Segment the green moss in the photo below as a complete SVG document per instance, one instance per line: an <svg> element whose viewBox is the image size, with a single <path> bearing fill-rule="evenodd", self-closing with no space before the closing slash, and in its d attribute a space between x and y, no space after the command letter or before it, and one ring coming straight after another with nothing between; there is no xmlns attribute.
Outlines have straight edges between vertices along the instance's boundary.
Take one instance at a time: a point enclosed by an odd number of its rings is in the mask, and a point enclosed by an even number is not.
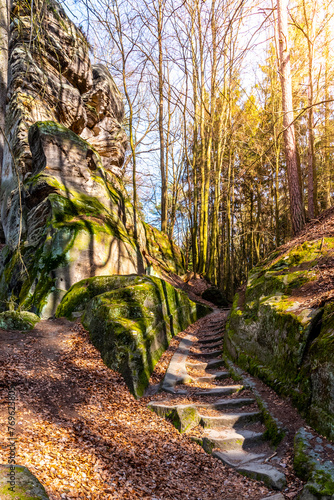
<svg viewBox="0 0 334 500"><path fill-rule="evenodd" d="M42 134L50 135L56 137L60 135L63 141L67 141L76 146L86 151L94 149L90 144L75 133L63 125L57 122L49 120L50 121L40 121L36 122L30 127L29 132L29 141L30 139L30 135L34 133L35 129L39 129Z"/></svg>
<svg viewBox="0 0 334 500"><path fill-rule="evenodd" d="M307 482L306 486L306 490L310 491L315 497L320 499L327 495L330 496L334 494L334 467L332 462L323 462L321 459L321 454L324 450L321 444L321 440L318 442L316 447L319 451L315 451L314 446L312 443L313 435L305 430L303 427L296 434L294 441L294 468L297 475L302 479Z"/></svg>
<svg viewBox="0 0 334 500"><path fill-rule="evenodd" d="M0 496L1 500L48 500L48 497L43 486L31 472L25 467L17 465L13 466L5 465L0 465ZM11 471L15 473L15 483L14 492L10 490L9 478L8 475ZM14 466L14 471L9 468Z"/></svg>
<svg viewBox="0 0 334 500"><path fill-rule="evenodd" d="M40 318L34 314L30 312L26 311L7 311L0 313L0 328L7 330L23 330L23 331L32 329L40 320Z"/></svg>
<svg viewBox="0 0 334 500"><path fill-rule="evenodd" d="M122 373L131 391L137 396L142 395L155 365L166 348L173 336L197 319L197 305L191 301L184 293L158 278L143 276L129 275L131 276L102 276L80 281L72 287L63 298L57 312L57 316L65 315L70 319L78 313L83 314L82 319L83 324L90 332L92 341L99 350L106 365ZM199 309L201 315L211 310L202 306Z"/></svg>

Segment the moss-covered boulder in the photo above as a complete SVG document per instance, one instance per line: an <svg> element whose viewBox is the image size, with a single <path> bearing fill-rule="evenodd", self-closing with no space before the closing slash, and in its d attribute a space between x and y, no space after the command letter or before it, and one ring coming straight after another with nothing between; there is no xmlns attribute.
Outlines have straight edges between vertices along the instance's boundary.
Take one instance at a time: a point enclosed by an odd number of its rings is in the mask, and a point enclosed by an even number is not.
<svg viewBox="0 0 334 500"><path fill-rule="evenodd" d="M41 319L36 315L30 312L26 311L7 311L0 313L0 328L6 330L24 330L22 331L31 330Z"/></svg>
<svg viewBox="0 0 334 500"><path fill-rule="evenodd" d="M225 338L225 351L242 367L259 376L281 393L289 395L308 420L316 429L334 439L334 389L333 336L334 328L333 305L329 304L325 307L308 307L307 297L317 285L320 276L319 263L323 265L332 258L334 246L334 238L325 239L308 242L294 246L285 252L274 254L251 272L245 291L236 294L228 322Z"/></svg>
<svg viewBox="0 0 334 500"><path fill-rule="evenodd" d="M321 326L319 334L310 345L309 351L302 368L301 372L301 376L310 381L311 391L311 397L309 406L307 412L309 423L320 432L334 441L334 302L324 305Z"/></svg>
<svg viewBox="0 0 334 500"><path fill-rule="evenodd" d="M17 499L24 500L48 500L49 498L43 486L33 474L26 467L18 465L0 465L0 496L1 500L13 500Z"/></svg>
<svg viewBox="0 0 334 500"><path fill-rule="evenodd" d="M210 311L208 307L190 300L186 294L161 279L154 277L131 275L133 276L102 276L83 280L71 287L63 299L57 310L57 316L65 316L70 319L77 316L82 316L82 323L89 330L92 341L99 350L106 365L122 373L131 391L137 396L142 395L155 365L168 346L170 341L173 336Z"/></svg>

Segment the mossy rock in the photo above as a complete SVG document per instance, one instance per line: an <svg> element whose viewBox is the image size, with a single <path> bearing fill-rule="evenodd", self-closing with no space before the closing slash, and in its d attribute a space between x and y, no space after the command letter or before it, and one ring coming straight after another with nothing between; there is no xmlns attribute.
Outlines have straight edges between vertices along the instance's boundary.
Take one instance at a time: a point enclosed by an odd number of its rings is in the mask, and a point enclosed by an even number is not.
<svg viewBox="0 0 334 500"><path fill-rule="evenodd" d="M3 309L12 296L17 297L17 305L46 319L53 316L62 297L73 284L86 278L98 275L127 275L132 273L141 274L145 272L145 266L151 262L150 254L158 267L176 272L184 272L184 260L182 252L168 237L156 229L144 223L137 216L136 231L134 225L134 211L121 180L103 168L101 158L91 145L76 134L55 121L35 122L29 131L29 135L33 164L32 175L23 182L24 208L22 221L17 220L19 211L15 207L19 199L17 187L8 185L6 189L13 199L11 220L9 233L18 238L18 227L22 226L20 247L16 248L13 242L1 251L0 303Z"/></svg>
<svg viewBox="0 0 334 500"><path fill-rule="evenodd" d="M322 457L324 449L320 438L316 438L310 433L305 430L305 428L300 428L295 436L294 443L294 468L296 473L302 480L307 481L301 498L311 498L325 500L333 498L334 494L334 465L330 460L323 462ZM316 442L314 445L314 438Z"/></svg>
<svg viewBox="0 0 334 500"><path fill-rule="evenodd" d="M21 330L25 331L33 329L40 320L38 316L30 312L26 311L6 311L1 313L0 314L0 328L6 330Z"/></svg>
<svg viewBox="0 0 334 500"><path fill-rule="evenodd" d="M0 496L1 500L13 500L17 499L24 500L49 500L49 497L41 483L38 480L26 467L18 465L0 465Z"/></svg>
<svg viewBox="0 0 334 500"><path fill-rule="evenodd" d="M232 309L228 319L224 343L225 352L242 367L261 378L278 392L289 396L311 425L329 438L334 439L334 353L334 304L329 304L324 308L307 308L299 298L305 294L303 286L312 287L312 282L317 281L319 277L318 264L331 260L334 246L334 238L326 238L297 245L283 254L277 252L251 271L245 291L235 296Z"/></svg>
<svg viewBox="0 0 334 500"><path fill-rule="evenodd" d="M127 276L103 276L90 278L79 282L72 286L63 299L57 310L57 317L64 316L70 319L81 315L83 325L89 330L92 342L99 350L106 365L122 374L129 388L134 395L139 396L143 394L155 365L169 345L171 338L199 318L211 311L208 307L191 301L186 294L159 278L146 276L129 275Z"/></svg>
<svg viewBox="0 0 334 500"><path fill-rule="evenodd" d="M86 279L74 284L68 291L62 300L56 311L56 317L66 317L71 320L83 313L88 302L96 296L120 288L125 287L129 284L137 284L150 282L148 278L144 276L139 276L132 274L134 275L122 276L115 275L111 276L98 276Z"/></svg>

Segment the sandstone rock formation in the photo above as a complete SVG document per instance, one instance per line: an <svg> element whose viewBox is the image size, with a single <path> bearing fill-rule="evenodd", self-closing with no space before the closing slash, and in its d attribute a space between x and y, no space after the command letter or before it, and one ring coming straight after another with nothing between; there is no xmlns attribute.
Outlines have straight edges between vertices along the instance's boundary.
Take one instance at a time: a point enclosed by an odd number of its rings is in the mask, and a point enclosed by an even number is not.
<svg viewBox="0 0 334 500"><path fill-rule="evenodd" d="M143 394L155 365L168 346L172 337L184 329L190 324L208 313L211 309L205 305L192 302L186 294L161 279L154 277L131 275L133 276L100 276L83 280L73 285L64 297L56 312L58 316L66 316L69 320L81 316L83 325L89 330L92 341L99 350L106 365L122 374L132 393L139 397Z"/></svg>
<svg viewBox="0 0 334 500"><path fill-rule="evenodd" d="M291 396L294 402L314 428L331 439L334 439L334 344L333 340L334 324L334 304L330 302L324 306L311 307L307 305L307 290L320 278L318 263L331 262L334 245L334 238L326 238L299 244L282 254L278 251L272 255L261 265L254 269L250 275L245 292L236 294L228 322L225 340L225 348L229 355L244 368L259 376L279 392Z"/></svg>
<svg viewBox="0 0 334 500"><path fill-rule="evenodd" d="M1 181L1 220L5 245L0 256L0 310L7 310L8 301L14 301L23 308L46 318L53 315L62 297L71 286L81 279L97 275L143 273L148 265L183 272L183 258L179 249L162 234L141 221L135 214L121 179L122 170L127 140L122 124L124 113L122 98L108 70L100 65L91 67L88 44L82 32L69 20L61 7L53 0L33 2L33 27L30 21L31 3L17 0L12 9L6 125L7 143L4 154Z"/></svg>

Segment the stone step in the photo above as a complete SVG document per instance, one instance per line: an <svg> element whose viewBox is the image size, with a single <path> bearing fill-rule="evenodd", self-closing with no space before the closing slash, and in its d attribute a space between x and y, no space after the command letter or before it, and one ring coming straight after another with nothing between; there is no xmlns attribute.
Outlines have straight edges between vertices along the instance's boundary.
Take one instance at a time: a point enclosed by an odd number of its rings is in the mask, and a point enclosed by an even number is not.
<svg viewBox="0 0 334 500"><path fill-rule="evenodd" d="M219 371L217 372L212 374L208 374L204 376L194 377L193 375L192 380L194 382L198 382L200 383L205 382L209 382L215 380L219 380L230 377L230 372L226 371Z"/></svg>
<svg viewBox="0 0 334 500"><path fill-rule="evenodd" d="M227 451L213 450L212 455L217 458L227 465L234 468L253 462L261 463L265 459L266 455L265 453L260 454L256 453L249 452L242 449L236 450L225 450Z"/></svg>
<svg viewBox="0 0 334 500"><path fill-rule="evenodd" d="M233 450L221 452L221 451L214 450L212 454L215 457L219 459L225 464L232 467L245 476L262 481L269 487L276 489L281 490L286 486L286 479L284 474L270 465L262 463L265 456L265 454L257 454L248 452L244 450L238 450L240 451Z"/></svg>
<svg viewBox="0 0 334 500"><path fill-rule="evenodd" d="M232 394L237 392L245 388L241 385L231 385L229 386L219 386L211 389L203 390L199 390L193 393L194 395L199 396L224 396Z"/></svg>
<svg viewBox="0 0 334 500"><path fill-rule="evenodd" d="M205 337L205 338L197 340L197 343L204 344L209 344L213 342L219 341L223 341L223 336L219 335L221 336L216 335L216 336Z"/></svg>
<svg viewBox="0 0 334 500"><path fill-rule="evenodd" d="M207 416L200 413L198 414L200 418L200 424L205 428L218 429L224 427L229 427L240 426L250 422L259 421L262 415L260 411L254 411L256 412L235 413L231 413L219 416Z"/></svg>
<svg viewBox="0 0 334 500"><path fill-rule="evenodd" d="M222 347L223 339L219 340L214 343L210 343L210 345L206 344L198 346L201 349L212 349Z"/></svg>
<svg viewBox="0 0 334 500"><path fill-rule="evenodd" d="M225 409L238 408L246 406L254 403L256 399L250 398L237 398L233 399L224 399L218 400L214 403L210 404L211 403L204 404L206 403L200 404L200 408L211 410L219 410L224 411Z"/></svg>
<svg viewBox="0 0 334 500"><path fill-rule="evenodd" d="M244 429L237 430L226 428L227 429L216 430L214 429L206 430L203 439L203 447L207 452L211 453L214 448L218 448L222 450L236 450L241 449L247 446L253 446L264 440L264 432L257 432Z"/></svg>
<svg viewBox="0 0 334 500"><path fill-rule="evenodd" d="M283 473L272 466L267 464L253 463L248 464L235 468L238 472L248 477L265 482L266 486L271 487L278 490L282 490L286 485L287 483L285 475Z"/></svg>
<svg viewBox="0 0 334 500"><path fill-rule="evenodd" d="M151 401L147 406L158 415L167 419L171 421L176 428L182 433L187 431L198 425L200 420L197 409L195 405L183 404L179 404L177 405L171 404L167 401Z"/></svg>
<svg viewBox="0 0 334 500"><path fill-rule="evenodd" d="M218 368L225 365L224 361L221 359L217 358L215 359L209 360L208 362L202 361L186 361L186 366L188 366L195 369L213 369Z"/></svg>
<svg viewBox="0 0 334 500"><path fill-rule="evenodd" d="M196 357L209 358L213 358L213 357L221 355L223 352L223 350L219 349L220 350L216 350L209 352L204 352L196 353L190 352L189 356L193 357L198 358Z"/></svg>

